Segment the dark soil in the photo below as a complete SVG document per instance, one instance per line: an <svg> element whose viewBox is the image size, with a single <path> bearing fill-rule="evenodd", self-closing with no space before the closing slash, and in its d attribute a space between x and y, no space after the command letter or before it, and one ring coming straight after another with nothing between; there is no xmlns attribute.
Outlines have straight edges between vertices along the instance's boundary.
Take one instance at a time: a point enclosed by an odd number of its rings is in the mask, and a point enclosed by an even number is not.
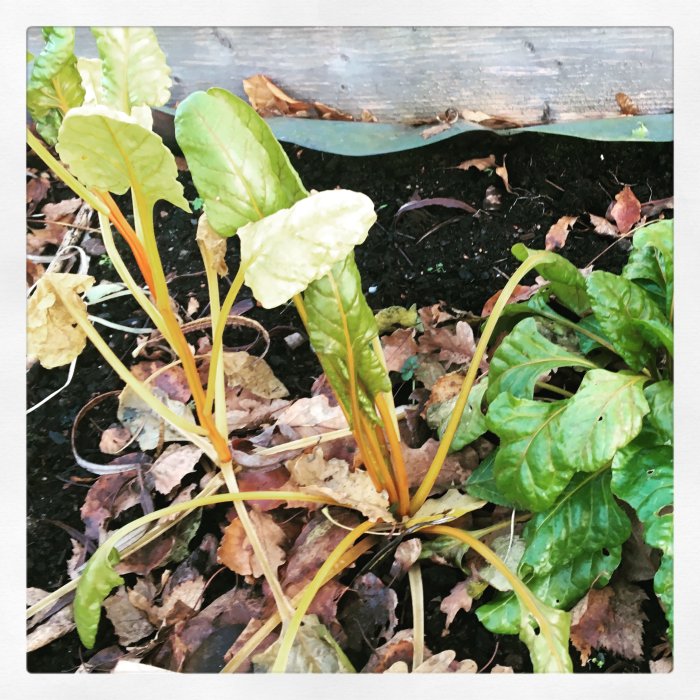
<svg viewBox="0 0 700 700"><path fill-rule="evenodd" d="M375 202L379 220L356 255L369 303L376 310L393 304L425 306L441 300L456 308L479 313L485 300L498 290L517 266L509 247L520 241L533 248L543 248L546 231L562 215L580 216L562 253L581 268L597 258L595 267L618 272L626 259L626 251L592 232L586 212L602 216L624 184L629 184L641 202L673 195L672 144L606 143L532 134L506 138L474 132L411 152L363 158L339 157L289 145L284 146L307 187L319 190L341 187L364 192ZM69 535L51 520L83 531L79 511L88 485L71 479L90 475L75 464L70 447L70 430L77 412L92 396L120 386L116 376L90 345L78 360L74 381L60 395L28 416L28 585L53 590L67 582L66 561L72 552ZM515 637L496 637L485 631L472 615L459 612L448 637L439 636L445 621L438 604L462 574L445 567L425 567L427 645L433 652L452 647L459 658L474 658L481 666L488 661L530 671L528 652ZM194 239L196 216L176 210L156 214L164 266L171 275L170 292L184 310L193 294L201 301L199 315L206 315L206 288ZM294 397L307 394L320 369L307 344L291 352L282 339L300 325L293 306L270 311L254 308L248 315L262 321L273 337L267 360ZM28 669L33 672L72 672L91 652L82 651L75 632L29 655ZM28 406L33 405L65 382L66 369L47 371L36 365L28 372ZM132 301L120 299L103 304L92 313L121 324L141 327L147 321ZM395 222L397 209L411 198L448 197L465 201L480 210L478 215L434 206L406 213ZM463 160L492 154L507 165L513 193L507 193L495 173L453 169ZM645 657L659 640L666 626L652 590L646 607ZM101 424L82 427L79 448L84 458L105 461L97 449L99 434L113 419L106 410ZM584 671L646 672L648 663L623 662L608 656L590 662ZM116 353L128 364L137 336L100 328ZM488 186L500 193L500 208L488 211L481 208ZM93 258L90 272L98 278L117 279L112 269ZM410 605L401 593L398 613L402 628L410 625ZM186 171L180 175L190 202L197 196ZM231 330L227 345L242 345L250 338ZM108 631L100 636L96 650L115 642ZM50 195L58 200L69 195L55 184ZM235 267L235 241L229 254Z"/></svg>

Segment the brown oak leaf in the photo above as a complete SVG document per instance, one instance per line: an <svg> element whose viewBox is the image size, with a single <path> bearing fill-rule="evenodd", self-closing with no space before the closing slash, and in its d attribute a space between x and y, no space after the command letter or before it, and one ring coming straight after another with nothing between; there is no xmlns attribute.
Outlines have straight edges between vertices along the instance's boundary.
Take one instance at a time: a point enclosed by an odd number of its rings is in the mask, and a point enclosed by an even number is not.
<svg viewBox="0 0 700 700"><path fill-rule="evenodd" d="M181 483L183 477L194 470L203 453L202 449L190 444L182 445L174 444L167 447L154 463L148 473L152 479L156 490L163 494L168 494Z"/></svg>
<svg viewBox="0 0 700 700"><path fill-rule="evenodd" d="M400 371L408 359L418 353L418 346L414 339L415 337L415 328L399 328L390 335L383 336L381 340L388 371Z"/></svg>
<svg viewBox="0 0 700 700"><path fill-rule="evenodd" d="M441 601L440 607L440 611L446 614L445 626L444 628L446 632L454 620L457 613L461 610L468 612L471 610L473 599L469 594L467 590L468 581L464 580L456 584L451 590L450 594Z"/></svg>
<svg viewBox="0 0 700 700"><path fill-rule="evenodd" d="M473 356L476 346L471 326L466 321L458 321L453 330L448 327L434 328L426 328L426 332L419 338L419 353L430 353L438 349L438 359L450 365L455 364L459 365L468 363Z"/></svg>
<svg viewBox="0 0 700 700"><path fill-rule="evenodd" d="M549 251L555 251L564 247L570 230L579 218L576 216L563 216L551 226L545 237L545 249Z"/></svg>
<svg viewBox="0 0 700 700"><path fill-rule="evenodd" d="M627 234L639 220L641 215L641 204L630 187L626 185L615 197L616 202L612 207L610 214L614 220L621 234Z"/></svg>

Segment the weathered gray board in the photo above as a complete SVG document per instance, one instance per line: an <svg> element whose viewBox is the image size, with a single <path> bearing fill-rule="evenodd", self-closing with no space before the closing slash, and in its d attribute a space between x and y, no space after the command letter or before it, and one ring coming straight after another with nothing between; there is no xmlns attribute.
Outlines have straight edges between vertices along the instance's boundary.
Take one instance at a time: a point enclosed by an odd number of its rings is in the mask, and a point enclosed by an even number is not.
<svg viewBox="0 0 700 700"><path fill-rule="evenodd" d="M172 27L155 29L173 72L172 105L193 91L219 85L243 97L242 79L262 72L295 98L324 102L358 117L363 109L369 110L382 122L398 122L441 114L448 108L476 110L525 124L599 118L620 115L614 94L624 91L644 115L672 112L672 29L665 27L346 27L232 28ZM96 56L94 40L86 27L77 29L76 54L86 56ZM28 35L29 51L40 52L42 44L40 29L32 28Z"/></svg>

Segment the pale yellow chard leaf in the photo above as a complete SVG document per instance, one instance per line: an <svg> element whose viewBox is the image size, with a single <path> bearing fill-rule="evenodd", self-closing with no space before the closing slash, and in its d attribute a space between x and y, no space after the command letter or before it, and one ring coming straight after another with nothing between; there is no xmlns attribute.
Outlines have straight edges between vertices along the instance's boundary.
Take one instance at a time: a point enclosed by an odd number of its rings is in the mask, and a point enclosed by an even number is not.
<svg viewBox="0 0 700 700"><path fill-rule="evenodd" d="M290 673L354 673L355 669L336 642L328 629L320 623L316 615L305 615L288 657L285 672ZM258 673L266 673L271 671L276 659L280 645L279 640L263 652L253 657L254 670Z"/></svg>
<svg viewBox="0 0 700 700"><path fill-rule="evenodd" d="M327 274L335 264L345 259L355 246L363 242L376 219L373 203L366 195L348 190L330 190L315 194L298 202L288 209L281 210L259 221L250 223L237 230L241 243L241 261L246 270L245 282L252 290L258 301L266 308L273 308L287 302L311 283Z"/></svg>
<svg viewBox="0 0 700 700"><path fill-rule="evenodd" d="M80 57L77 60L77 69L80 75L82 85L85 95L83 102L84 106L99 104L103 104L102 79L102 61L99 59L92 59Z"/></svg>
<svg viewBox="0 0 700 700"><path fill-rule="evenodd" d="M143 105L162 106L169 100L172 82L164 53L160 48L154 30L147 27L110 27L92 29L102 63L102 85L105 102L130 115L132 107Z"/></svg>
<svg viewBox="0 0 700 700"><path fill-rule="evenodd" d="M485 505L486 501L476 499L453 488L448 490L445 494L437 498L428 499L414 515L412 521L432 520L442 517L458 518L467 513L479 509Z"/></svg>
<svg viewBox="0 0 700 700"><path fill-rule="evenodd" d="M42 30L46 44L42 51L35 59L27 87L27 107L36 125L38 133L51 145L55 144L62 117L72 108L83 104L84 94L81 77L76 67L76 59L74 52L75 33L73 28L48 27Z"/></svg>
<svg viewBox="0 0 700 700"><path fill-rule="evenodd" d="M136 119L104 105L93 105L73 109L64 120L60 130L57 150L62 161L68 165L74 175L87 187L123 195L131 187L137 199L152 207L156 201L163 199L189 212L189 205L183 195L183 187L177 180L177 168L174 157L163 143L160 137L140 124Z"/></svg>
<svg viewBox="0 0 700 700"><path fill-rule="evenodd" d="M227 244L227 239L221 236L213 229L209 223L206 213L202 213L198 221L196 236L196 240L203 257L207 260L207 266L212 268L219 276L224 276L228 273L228 269L225 259Z"/></svg>
<svg viewBox="0 0 700 700"><path fill-rule="evenodd" d="M519 637L529 649L534 673L573 673L573 665L568 651L571 620L571 613L558 610L536 601L542 624L536 622L534 616L523 608L521 618L521 625Z"/></svg>
<svg viewBox="0 0 700 700"><path fill-rule="evenodd" d="M78 309L86 321L88 320L87 310L79 296L92 286L95 280L93 276L57 273L46 273L38 282L35 292L28 302L27 315L28 355L39 360L42 366L48 369L70 363L82 352L86 343L86 334L76 323L73 317L64 305L55 290L57 287L63 293L74 298Z"/></svg>
<svg viewBox="0 0 700 700"><path fill-rule="evenodd" d="M368 518L375 521L380 520L391 523L394 519L389 510L390 505L386 491L379 493L375 490L371 479L367 472L358 470L351 472L348 463L339 459L324 460L322 448L317 448L312 454L303 454L299 457L288 461L286 467L301 491L311 494L329 496L339 504L344 505L359 511Z"/></svg>

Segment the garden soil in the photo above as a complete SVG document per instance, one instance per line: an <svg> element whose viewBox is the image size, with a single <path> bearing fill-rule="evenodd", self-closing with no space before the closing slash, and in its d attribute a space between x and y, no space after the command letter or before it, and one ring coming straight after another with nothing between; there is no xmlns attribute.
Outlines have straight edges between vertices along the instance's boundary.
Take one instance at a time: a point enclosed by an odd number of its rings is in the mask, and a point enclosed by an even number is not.
<svg viewBox="0 0 700 700"><path fill-rule="evenodd" d="M509 248L519 241L532 248L543 248L547 229L563 215L578 217L561 253L582 269L593 261L596 268L619 272L626 258L625 241L616 243L593 232L587 213L603 216L617 193L628 183L641 202L672 196L673 144L598 142L536 134L501 137L487 133L470 133L413 151L359 158L335 156L286 144L285 149L308 189L347 188L365 193L374 201L379 219L356 255L369 305L375 310L394 304L426 306L439 302L479 314L485 301L501 288L517 266ZM80 408L95 395L121 386L116 376L90 345L78 359L74 381L56 398L27 416L28 535L27 584L51 591L67 582L66 561L71 555L70 527L82 532L79 510L91 481L89 473L77 466L70 447L70 429ZM454 648L458 659L472 658L479 664L511 666L516 671L530 671L527 649L514 637L491 635L469 614L459 612L449 634L441 637L445 617L438 605L462 575L457 569L428 564L424 565L427 645L433 652ZM201 305L193 317L206 315L206 286L194 238L197 215L164 208L156 211L158 237L172 296L184 312L193 296ZM283 339L301 328L293 306L268 311L252 307L246 315L262 322L271 334L272 344L266 359L294 397L306 396L320 369L307 343L291 350ZM29 672L71 672L95 652L116 642L109 623L102 622L96 648L89 652L82 649L74 632L28 656ZM647 672L651 649L660 642L664 627L663 616L650 587L645 605L644 661L634 662L600 654L581 669L574 654L574 669L586 672ZM84 459L105 462L97 447L101 431L115 420L116 402L107 401L81 424L77 448ZM144 315L128 297L101 304L90 312L116 323L137 328L147 324ZM28 371L28 407L36 403L65 382L66 368L46 371L37 364ZM479 213L430 205L395 216L403 203L420 198L453 198L472 205ZM117 355L129 365L137 335L99 328ZM462 161L492 155L507 168L511 193L493 170L455 169ZM411 626L410 597L406 585L399 586L399 628ZM90 272L99 279L117 279L105 258L93 257ZM231 329L225 340L229 347L245 345L254 335ZM186 169L179 174L190 202L197 196ZM57 200L71 195L56 182L49 195ZM236 240L229 245L230 268L236 270ZM351 659L362 666L370 650ZM407 396L406 387L396 386L400 398Z"/></svg>

